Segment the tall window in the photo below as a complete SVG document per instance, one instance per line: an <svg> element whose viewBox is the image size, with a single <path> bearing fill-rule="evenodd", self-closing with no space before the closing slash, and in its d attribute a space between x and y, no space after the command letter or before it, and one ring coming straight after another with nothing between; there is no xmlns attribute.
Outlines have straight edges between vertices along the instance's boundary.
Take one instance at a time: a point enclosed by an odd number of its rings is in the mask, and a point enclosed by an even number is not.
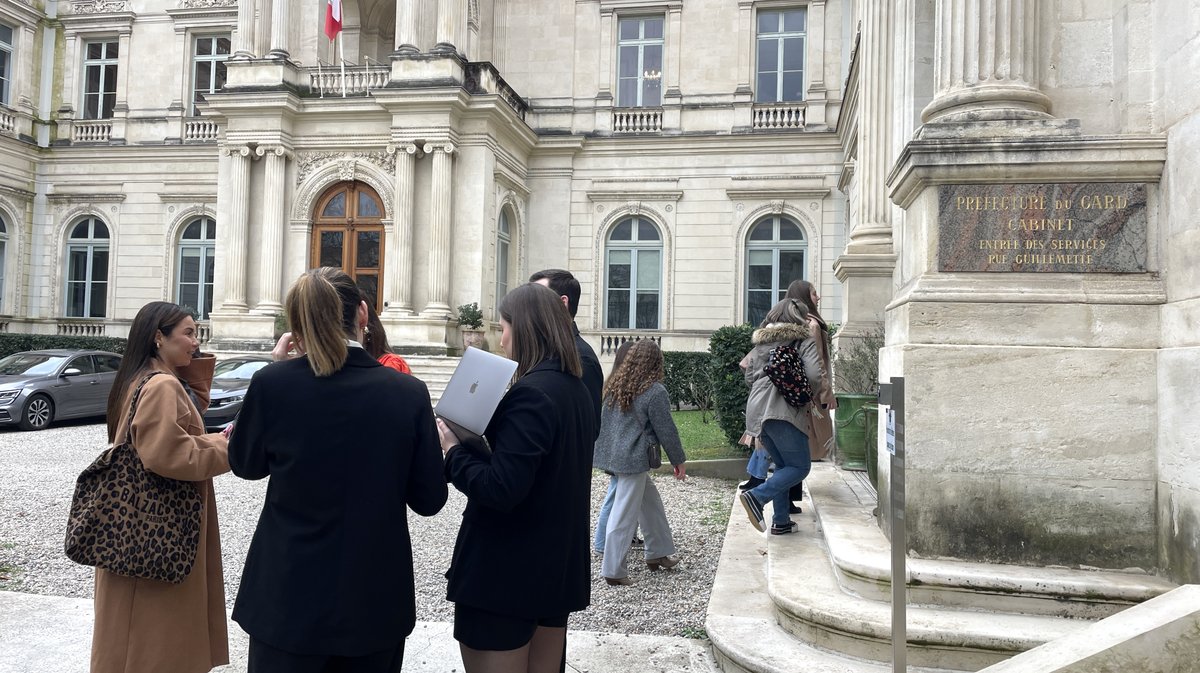
<svg viewBox="0 0 1200 673"><path fill-rule="evenodd" d="M509 290L509 256L511 244L511 233L507 207L503 208L500 213L497 229L496 254L496 306L502 300Z"/></svg>
<svg viewBox="0 0 1200 673"><path fill-rule="evenodd" d="M226 80L226 62L229 58L231 45L229 36L196 37L193 59L193 90L191 108L191 115L197 115L196 104L203 101L204 95L214 93L222 89Z"/></svg>
<svg viewBox="0 0 1200 673"><path fill-rule="evenodd" d="M216 226L214 220L206 216L192 221L184 230L180 239L177 267L177 303L185 308L193 309L201 320L207 319L212 308L214 271L215 232Z"/></svg>
<svg viewBox="0 0 1200 673"><path fill-rule="evenodd" d="M67 258L66 312L68 317L99 318L105 317L109 252L109 229L99 218L89 217L76 224L72 230L68 241Z"/></svg>
<svg viewBox="0 0 1200 673"><path fill-rule="evenodd" d="M661 87L664 43L663 34L664 19L660 17L625 18L619 21L618 54L618 107L656 107L661 105Z"/></svg>
<svg viewBox="0 0 1200 673"><path fill-rule="evenodd" d="M7 224L2 216L0 216L0 313L4 310L3 300L4 296L4 284L8 235L7 230Z"/></svg>
<svg viewBox="0 0 1200 673"><path fill-rule="evenodd" d="M606 255L606 284L607 306L605 326L611 329L659 329L659 323L662 274L662 239L654 224L643 218L633 217L621 221L614 227L607 240Z"/></svg>
<svg viewBox="0 0 1200 673"><path fill-rule="evenodd" d="M13 57L13 39L14 31L12 27L4 24L0 24L0 104L10 105L11 85L13 67L12 63Z"/></svg>
<svg viewBox="0 0 1200 673"><path fill-rule="evenodd" d="M117 41L85 42L83 119L107 119L112 117L116 98L118 45Z"/></svg>
<svg viewBox="0 0 1200 673"><path fill-rule="evenodd" d="M758 12L756 102L765 103L799 101L804 100L804 74L806 27L806 14L804 8L778 11L762 11Z"/></svg>
<svg viewBox="0 0 1200 673"><path fill-rule="evenodd" d="M746 302L747 323L758 325L773 305L784 297L788 286L792 281L805 278L805 257L807 245L800 227L792 220L783 216L771 216L760 221L752 228L747 245L747 293Z"/></svg>

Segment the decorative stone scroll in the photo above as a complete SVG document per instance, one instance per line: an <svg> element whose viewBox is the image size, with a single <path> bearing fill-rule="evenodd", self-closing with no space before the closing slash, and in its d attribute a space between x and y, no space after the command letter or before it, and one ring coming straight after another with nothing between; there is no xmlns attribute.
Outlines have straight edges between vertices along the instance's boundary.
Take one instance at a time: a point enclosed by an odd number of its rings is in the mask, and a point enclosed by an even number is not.
<svg viewBox="0 0 1200 673"><path fill-rule="evenodd" d="M340 161L342 166L340 178L344 180L354 180L356 173L354 164L359 161L363 161L371 163L390 173L394 172L395 162L395 154L384 149L376 151L340 152L300 152L296 154L296 164L297 168L296 185L302 184L307 177L321 166L331 161Z"/></svg>
<svg viewBox="0 0 1200 673"><path fill-rule="evenodd" d="M1138 273L1147 271L1148 236L1147 185L1139 183L1058 183L1050 184L946 185L938 186L938 271L950 272Z"/></svg>
<svg viewBox="0 0 1200 673"><path fill-rule="evenodd" d="M74 0L71 4L71 13L80 15L122 12L129 10L129 4L128 0Z"/></svg>
<svg viewBox="0 0 1200 673"><path fill-rule="evenodd" d="M238 0L181 0L180 7L186 9L218 8L235 7Z"/></svg>

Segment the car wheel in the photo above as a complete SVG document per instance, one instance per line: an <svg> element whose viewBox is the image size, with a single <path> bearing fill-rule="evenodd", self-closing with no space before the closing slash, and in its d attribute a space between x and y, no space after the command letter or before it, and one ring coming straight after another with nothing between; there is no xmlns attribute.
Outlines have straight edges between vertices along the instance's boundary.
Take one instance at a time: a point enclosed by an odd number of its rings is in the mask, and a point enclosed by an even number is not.
<svg viewBox="0 0 1200 673"><path fill-rule="evenodd" d="M40 430L46 428L53 419L54 407L52 400L44 395L38 394L30 397L20 418L20 427L24 430Z"/></svg>

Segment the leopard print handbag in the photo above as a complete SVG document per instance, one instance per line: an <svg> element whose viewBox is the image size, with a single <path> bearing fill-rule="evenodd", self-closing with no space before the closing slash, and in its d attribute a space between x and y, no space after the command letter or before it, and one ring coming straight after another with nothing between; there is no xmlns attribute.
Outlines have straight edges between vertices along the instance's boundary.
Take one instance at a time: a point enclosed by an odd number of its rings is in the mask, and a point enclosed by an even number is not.
<svg viewBox="0 0 1200 673"><path fill-rule="evenodd" d="M66 555L75 562L104 569L117 574L178 584L186 578L194 566L200 539L202 500L196 484L163 477L147 470L134 449L127 430L125 441L108 449L81 473L77 480L70 509L65 542ZM142 388L157 372L151 372L140 381L132 397L126 427L130 429Z"/></svg>

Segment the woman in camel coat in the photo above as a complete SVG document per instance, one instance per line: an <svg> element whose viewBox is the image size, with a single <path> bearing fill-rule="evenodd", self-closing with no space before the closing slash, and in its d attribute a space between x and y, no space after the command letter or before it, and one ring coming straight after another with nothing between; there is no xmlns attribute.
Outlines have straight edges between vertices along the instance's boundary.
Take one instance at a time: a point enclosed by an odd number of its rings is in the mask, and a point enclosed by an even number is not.
<svg viewBox="0 0 1200 673"><path fill-rule="evenodd" d="M227 628L219 534L212 478L229 470L226 439L222 434L205 434L202 414L208 403L215 362L211 355L192 357L198 348L195 320L173 303L153 302L140 310L131 327L129 341L108 403L109 440L122 441L130 429L125 426L132 391L147 372L158 371L144 386L132 426L133 446L147 470L168 478L197 482L203 502L199 547L192 571L181 584L122 576L97 568L95 578L95 619L91 663L91 673L201 673L228 662ZM195 405L183 384L195 395Z"/></svg>

